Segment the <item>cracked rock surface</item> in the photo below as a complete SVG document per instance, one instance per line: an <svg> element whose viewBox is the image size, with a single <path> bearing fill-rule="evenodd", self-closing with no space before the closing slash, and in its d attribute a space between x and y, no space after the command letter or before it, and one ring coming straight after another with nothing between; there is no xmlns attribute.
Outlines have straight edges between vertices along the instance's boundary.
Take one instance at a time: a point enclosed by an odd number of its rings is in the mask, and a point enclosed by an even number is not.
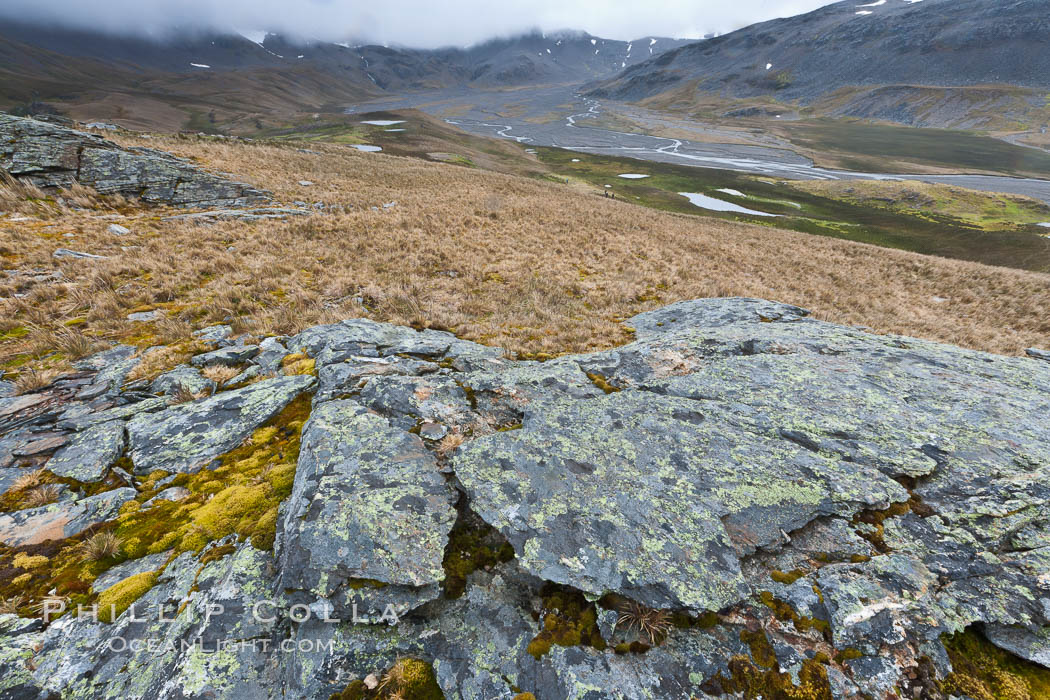
<svg viewBox="0 0 1050 700"><path fill-rule="evenodd" d="M64 478L53 503L0 513L0 583L6 590L38 551L107 528L119 533L138 501L159 519L200 502L195 484L218 490L234 468L258 468L245 447L269 437L293 445L273 546L233 535L178 549L157 532L148 555L101 564L91 587L58 591L73 601L111 600L135 583L134 605L106 623L67 615L50 622L0 615L0 698L327 698L408 658L423 660L446 698L535 698L864 697L948 697L940 684L955 670L944 642L965 629L1037 669L1050 664L1050 365L1035 358L1003 357L811 320L802 308L752 299L706 299L675 304L629 319L635 342L606 351L531 363L444 333L353 319L278 339L241 339L229 361L250 384L219 390L190 367L210 362L206 354L133 392L121 384L135 358L124 349L35 394L0 400L0 487L12 494L14 479L36 468L53 468ZM295 432L273 421L299 404L306 411ZM113 649L117 639L154 640L153 648ZM258 489L277 480L273 464L252 483ZM210 395L173 403L179 387ZM305 366L312 375L281 375L284 366Z"/></svg>

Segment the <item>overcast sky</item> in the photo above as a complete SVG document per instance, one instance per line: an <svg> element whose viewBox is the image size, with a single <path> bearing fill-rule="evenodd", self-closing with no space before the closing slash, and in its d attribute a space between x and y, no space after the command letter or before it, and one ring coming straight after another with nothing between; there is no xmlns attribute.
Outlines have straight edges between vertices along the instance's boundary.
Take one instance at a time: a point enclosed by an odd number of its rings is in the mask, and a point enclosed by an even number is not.
<svg viewBox="0 0 1050 700"><path fill-rule="evenodd" d="M158 33L179 25L206 28L281 31L298 36L328 40L353 40L421 47L466 45L497 36L505 36L536 28L543 30L580 29L605 38L628 39L651 35L691 38L714 32L723 33L758 21L805 12L830 3L824 0L377 0L0 0L0 18L43 20L69 26L98 28L111 32Z"/></svg>

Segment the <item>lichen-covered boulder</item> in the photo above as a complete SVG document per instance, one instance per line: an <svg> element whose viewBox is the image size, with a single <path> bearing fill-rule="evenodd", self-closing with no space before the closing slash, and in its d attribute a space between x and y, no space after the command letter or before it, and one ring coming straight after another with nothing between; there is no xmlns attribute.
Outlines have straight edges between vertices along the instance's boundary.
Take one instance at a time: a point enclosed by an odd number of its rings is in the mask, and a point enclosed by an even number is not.
<svg viewBox="0 0 1050 700"><path fill-rule="evenodd" d="M279 534L282 588L331 602L337 616L345 616L358 602L358 617L371 613L374 599L401 607L415 607L437 596L444 576L442 558L455 517L453 493L437 469L436 460L419 438L400 429L351 400L327 402L316 407L304 430L295 482Z"/></svg>
<svg viewBox="0 0 1050 700"><path fill-rule="evenodd" d="M188 365L182 365L161 374L154 379L150 386L150 392L157 394L174 395L180 391L195 395L204 395L214 393L216 386L215 382L203 376L199 370Z"/></svg>
<svg viewBox="0 0 1050 700"><path fill-rule="evenodd" d="M265 380L240 389L221 393L199 401L173 406L156 414L136 415L127 424L131 455L137 474L147 474L155 470L179 472L195 472L206 466L213 460L237 446L257 428L276 415L296 397L312 388L316 380L310 376L292 376Z"/></svg>
<svg viewBox="0 0 1050 700"><path fill-rule="evenodd" d="M227 700L274 697L277 680L269 661L280 640L275 636L279 617L274 611L286 609L282 597L269 586L272 557L246 543L225 557L203 562L190 554L183 554L158 572L152 586L112 623L96 622L88 615L69 614L55 620L39 639L33 656L40 698L55 692L66 698L108 699L154 697L162 700L220 698ZM24 643L32 643L35 638L23 635Z"/></svg>

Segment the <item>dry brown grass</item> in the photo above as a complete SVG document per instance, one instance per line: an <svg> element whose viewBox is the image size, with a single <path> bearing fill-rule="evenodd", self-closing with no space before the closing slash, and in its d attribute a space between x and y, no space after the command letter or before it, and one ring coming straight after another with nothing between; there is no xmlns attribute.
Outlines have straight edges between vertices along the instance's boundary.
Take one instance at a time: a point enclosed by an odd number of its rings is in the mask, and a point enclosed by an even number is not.
<svg viewBox="0 0 1050 700"><path fill-rule="evenodd" d="M770 228L661 212L581 193L561 185L317 143L308 144L318 155L300 152L295 145L243 144L171 137L147 142L273 190L283 202L299 199L353 207L343 211L281 221L204 225L160 220L166 212L129 209L121 222L134 232L119 238L105 232L110 220L88 212L66 212L56 218L15 223L0 218L0 254L7 269L61 269L65 282L32 284L13 299L17 281L0 281L0 334L0 364L16 362L32 349L20 328L62 329L71 323L86 337L148 345L185 341L187 331L234 318L239 330L262 334L289 334L313 324L360 316L404 324L451 329L462 337L526 353L581 351L610 347L629 339L621 320L680 299L734 295L770 298L811 308L819 318L1014 355L1031 346L1050 346L1050 276L943 259ZM165 324L131 324L125 315L144 308L162 309L172 321ZM106 260L57 260L50 255L60 245L109 256ZM395 208L373 211L371 207L395 200ZM73 244L60 237L65 231L76 234ZM313 187L298 187L298 180L313 180Z"/></svg>
<svg viewBox="0 0 1050 700"><path fill-rule="evenodd" d="M6 614L17 615L19 611L26 603L27 599L24 594L19 594L14 596L0 600L0 615Z"/></svg>
<svg viewBox="0 0 1050 700"><path fill-rule="evenodd" d="M42 468L31 471L24 472L15 479L10 488L11 492L23 491L36 486L40 484L47 474L46 470Z"/></svg>
<svg viewBox="0 0 1050 700"><path fill-rule="evenodd" d="M20 395L35 392L45 388L51 384L62 375L61 371L52 368L40 369L30 367L25 369L18 374L14 383L16 394Z"/></svg>
<svg viewBox="0 0 1050 700"><path fill-rule="evenodd" d="M56 484L45 484L36 487L28 491L23 501L26 507L31 508L45 506L57 501L61 493L61 487Z"/></svg>
<svg viewBox="0 0 1050 700"><path fill-rule="evenodd" d="M671 614L667 611L652 609L634 601L629 600L620 605L617 625L623 625L627 631L635 630L639 640L655 645L665 637L673 627Z"/></svg>
<svg viewBox="0 0 1050 700"><path fill-rule="evenodd" d="M212 366L203 369L200 374L212 381L217 385L221 386L225 384L242 373L242 370L233 367L219 366Z"/></svg>
<svg viewBox="0 0 1050 700"><path fill-rule="evenodd" d="M115 556L120 552L121 540L116 534L110 531L102 531L94 534L81 542L78 548L80 556L87 562L97 562Z"/></svg>

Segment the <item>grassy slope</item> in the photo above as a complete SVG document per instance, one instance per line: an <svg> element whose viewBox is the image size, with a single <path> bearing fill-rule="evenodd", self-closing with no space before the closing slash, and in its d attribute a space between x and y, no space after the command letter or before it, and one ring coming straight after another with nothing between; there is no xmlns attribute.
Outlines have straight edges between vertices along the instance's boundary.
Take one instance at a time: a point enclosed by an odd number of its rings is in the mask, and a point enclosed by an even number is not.
<svg viewBox="0 0 1050 700"><path fill-rule="evenodd" d="M631 338L620 320L680 299L732 295L772 298L809 307L821 318L935 339L1002 353L1018 353L1028 346L1050 346L1050 276L930 257L768 227L651 210L561 184L391 155L361 153L342 145L245 143L193 138L155 137L147 141L125 134L124 142L165 149L272 189L282 201L323 201L336 209L292 220L249 223L232 221L203 226L162 219L166 212L115 202L109 219L100 217L105 204L82 194L66 200L86 207L79 211L25 200L25 192L0 192L0 208L25 219L0 218L0 255L7 270L61 270L64 282L6 276L0 286L0 367L52 365L86 350L84 341L117 339L142 345L188 343L190 330L234 318L239 327L260 333L290 333L309 325L362 315L391 322L454 329L460 336L526 353L580 351L613 346ZM61 246L108 256L105 260L55 260L51 253ZM167 318L155 324L127 321L128 312L159 308ZM117 220L133 232L119 238L106 231ZM372 207L397 200L393 208Z"/></svg>
<svg viewBox="0 0 1050 700"><path fill-rule="evenodd" d="M645 206L687 214L703 214L814 233L929 254L1038 271L1050 271L1050 238L1036 223L1050 221L1050 207L1034 199L916 183L841 183L824 186L818 183L779 182L738 173L540 148L535 156L513 142L470 135L415 109L310 119L266 134L276 139L377 144L387 152L547 179L593 193L611 183L622 198ZM682 191L701 192L753 209L782 215L775 220L765 217L704 212L677 194ZM365 120L407 120L412 127L396 132L363 124ZM616 177L626 171L650 174L649 179L630 181ZM725 188L741 190L747 197L735 197L716 191ZM896 197L901 201L889 204L882 200Z"/></svg>

